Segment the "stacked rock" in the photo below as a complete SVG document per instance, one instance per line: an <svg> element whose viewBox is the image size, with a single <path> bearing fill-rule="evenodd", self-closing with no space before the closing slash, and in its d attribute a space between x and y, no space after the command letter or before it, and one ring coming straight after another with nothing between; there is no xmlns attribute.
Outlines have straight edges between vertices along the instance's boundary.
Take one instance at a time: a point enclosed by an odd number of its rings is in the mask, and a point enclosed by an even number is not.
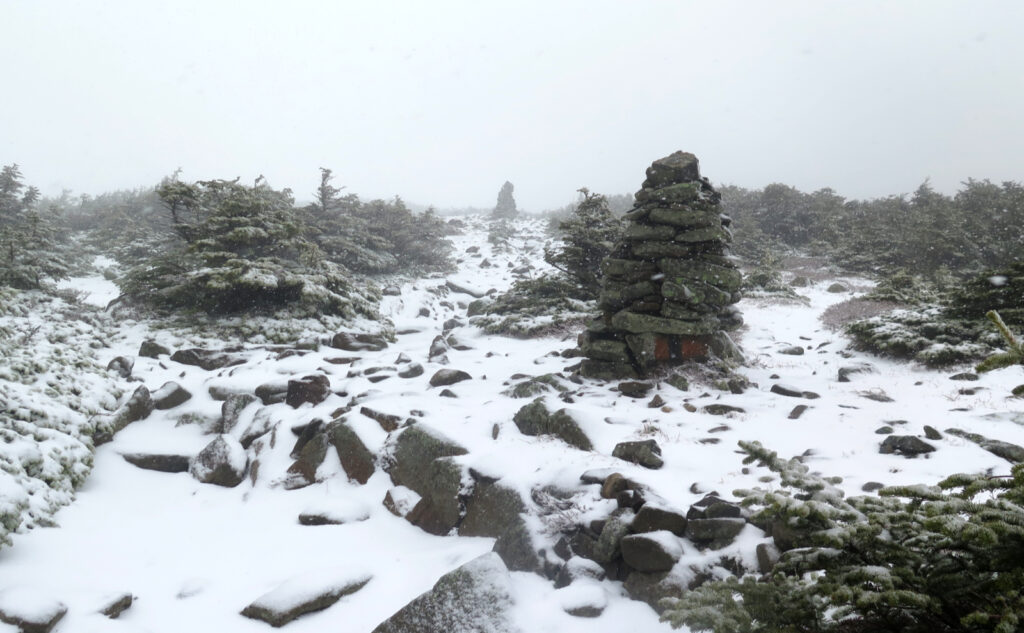
<svg viewBox="0 0 1024 633"><path fill-rule="evenodd" d="M647 177L635 198L635 207L625 215L626 226L622 240L602 263L603 283L598 305L602 313L579 338L584 359L580 372L587 377L610 379L643 377L659 366L711 355L737 357L738 351L725 332L743 325L741 316L733 304L739 301L742 277L727 249L732 237L729 227L731 219L719 212L720 194L699 174L698 161L694 154L679 152L655 161L646 172Z"/></svg>

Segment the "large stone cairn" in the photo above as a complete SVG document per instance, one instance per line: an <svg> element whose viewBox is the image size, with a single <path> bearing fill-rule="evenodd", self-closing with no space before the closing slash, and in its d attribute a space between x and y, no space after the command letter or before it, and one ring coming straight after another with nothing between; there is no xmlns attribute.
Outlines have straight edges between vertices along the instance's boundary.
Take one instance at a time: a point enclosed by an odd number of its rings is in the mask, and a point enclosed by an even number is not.
<svg viewBox="0 0 1024 633"><path fill-rule="evenodd" d="M679 152L655 161L646 172L646 179L635 196L635 206L625 216L626 226L622 240L602 263L603 283L598 305L602 313L579 338L585 357L580 370L584 376L603 379L634 378L648 375L657 367L715 355L728 356L738 353L725 331L742 326L742 318L734 305L739 299L742 277L727 249L733 237L729 229L731 219L719 212L720 194L699 174L698 161L694 154Z"/></svg>
<svg viewBox="0 0 1024 633"><path fill-rule="evenodd" d="M498 195L496 205L492 212L492 217L498 219L509 219L514 218L518 215L517 206L513 194L514 190L514 186L511 182L506 181L501 188Z"/></svg>

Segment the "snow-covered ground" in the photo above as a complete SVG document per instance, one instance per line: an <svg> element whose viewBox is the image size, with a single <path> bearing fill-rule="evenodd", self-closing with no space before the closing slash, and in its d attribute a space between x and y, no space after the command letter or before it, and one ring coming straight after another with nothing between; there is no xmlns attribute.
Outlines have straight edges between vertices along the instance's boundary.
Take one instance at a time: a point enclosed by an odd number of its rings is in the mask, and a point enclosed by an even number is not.
<svg viewBox="0 0 1024 633"><path fill-rule="evenodd" d="M577 492L571 521L603 517L615 504L579 482L588 469L614 469L654 490L666 503L684 510L712 489L727 497L733 489L763 485L764 471L743 469L735 442L755 439L784 456L807 454L812 469L844 478L842 488L855 495L867 481L888 484L932 483L956 471L1008 473L1011 464L970 442L945 433L930 456L915 459L879 454L879 427L890 425L900 435L922 435L924 424L943 431L951 426L1024 446L1024 406L1008 392L1024 380L1022 366L981 376L977 382L952 381L950 375L969 368L935 372L848 351L845 336L825 329L818 318L827 307L850 296L826 292L827 281L801 290L807 305L748 299L740 304L747 324L739 338L749 363L739 371L757 385L738 395L695 383L685 392L662 383L644 399L631 399L594 380L575 386L571 404L549 396L550 409L568 407L596 449L579 451L554 438L521 435L511 418L528 400L503 395L513 375L559 373L575 362L556 353L574 346L574 339L517 340L486 335L466 323L465 307L473 297L446 288L447 279L472 289L507 288L513 281L509 263L520 264L525 249L542 246L538 222L506 252L493 250L480 223L454 240L463 260L457 274L405 282L399 295L386 297L381 310L393 323L398 339L383 351L349 353L328 347L278 360L276 350L250 349L245 365L210 372L162 359L136 358L133 376L152 390L174 380L194 395L186 403L132 424L95 453L93 471L74 502L55 515L59 526L13 535L13 546L0 550L0 590L30 591L65 603L69 610L54 631L231 631L267 631L268 624L238 615L242 608L286 582L301 585L305 578L369 574L369 584L331 607L287 624L287 631L369 631L453 569L492 549L493 539L429 535L381 506L392 483L380 468L364 486L348 480L333 449L317 472L318 483L291 491L282 486L295 438L288 429L316 419L329 420L334 411L356 399L348 422L372 451L383 449L388 438L377 422L359 414L361 405L406 419L411 414L469 449L457 462L495 476L530 499L530 491L547 484ZM222 404L208 396L211 385L250 393L258 385L313 374L328 374L334 394L317 406L269 405L262 413L278 424L275 446L265 445L257 477L231 489L200 483L187 473L168 474L139 469L120 457L128 452L197 454L211 439L198 424L175 425L185 413L217 419ZM512 572L516 625L529 632L670 631L647 604L630 600L619 582L609 580L555 590L550 581L532 573ZM618 441L650 438L662 447L665 467L651 471L610 456ZM136 353L143 338L154 337L173 347L177 338L136 325L107 340L99 361ZM372 382L362 369L394 366L401 353L427 368L422 376ZM470 350L447 350L448 365L427 360L432 340L452 317L462 321L451 333ZM458 397L444 397L427 381L441 367L466 370L473 378L448 387ZM97 613L109 596L125 592L136 595L134 606L115 621ZM302 526L296 517L312 509L351 518L342 525ZM748 561L763 535L749 525L734 548ZM603 602L608 605L597 619L573 617L564 610L573 604ZM838 383L838 368L867 362L876 369ZM817 399L786 397L769 391L777 383L820 395ZM713 402L741 407L744 412L718 416L700 410ZM681 566L704 556L686 545ZM330 363L329 358L360 356L352 365ZM128 394L138 383L119 380L118 391ZM235 432L240 434L256 410L250 407ZM793 345L806 348L802 356L779 353ZM797 420L788 416L799 403L809 407ZM656 393L666 402L660 409L646 406ZM465 253L469 246L480 246L478 258ZM885 393L892 402L870 399Z"/></svg>

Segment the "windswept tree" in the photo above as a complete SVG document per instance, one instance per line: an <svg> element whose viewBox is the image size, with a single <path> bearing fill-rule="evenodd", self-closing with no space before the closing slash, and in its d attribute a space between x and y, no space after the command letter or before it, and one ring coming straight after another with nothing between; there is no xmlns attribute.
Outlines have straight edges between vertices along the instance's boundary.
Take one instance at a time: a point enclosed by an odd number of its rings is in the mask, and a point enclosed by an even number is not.
<svg viewBox="0 0 1024 633"><path fill-rule="evenodd" d="M369 298L362 296L345 268L324 259L319 248L306 238L289 189L275 190L261 176L252 187L237 181L217 180L186 183L174 178L164 181L156 191L170 216L174 242L166 253L132 270L122 283L122 290L130 298L166 310L186 309L218 314L248 311L289 309L295 311L353 316L358 313L373 314Z"/></svg>
<svg viewBox="0 0 1024 633"><path fill-rule="evenodd" d="M57 212L55 207L49 207L46 213L41 213L37 207L40 199L39 189L22 183L22 175L18 166L14 163L0 169L0 285L22 289L40 289L46 280L54 280L66 277L67 270L59 255L57 234L51 216Z"/></svg>
<svg viewBox="0 0 1024 633"><path fill-rule="evenodd" d="M610 254L622 231L621 221L610 211L605 196L591 193L587 188L578 190L582 197L571 216L557 225L564 242L559 246L545 249L545 261L564 274L574 289L573 297L585 300L596 299L601 289L601 261Z"/></svg>

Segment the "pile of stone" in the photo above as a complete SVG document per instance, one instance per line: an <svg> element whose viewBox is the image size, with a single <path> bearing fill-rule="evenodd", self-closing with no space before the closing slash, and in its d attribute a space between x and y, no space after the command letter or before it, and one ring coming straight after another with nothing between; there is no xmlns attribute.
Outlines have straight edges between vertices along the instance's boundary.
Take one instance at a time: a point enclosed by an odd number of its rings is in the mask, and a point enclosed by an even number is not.
<svg viewBox="0 0 1024 633"><path fill-rule="evenodd" d="M699 172L697 159L693 154L678 152L653 162L640 191L635 194L636 206L625 215L626 226L622 240L602 263L603 285L598 304L602 313L580 337L580 346L586 358L580 368L583 376L606 379L631 378L647 375L656 367L715 354L721 357L738 357L738 350L725 332L742 326L742 319L734 304L739 301L742 277L727 249L732 237L729 227L731 219L719 212L720 195Z"/></svg>

